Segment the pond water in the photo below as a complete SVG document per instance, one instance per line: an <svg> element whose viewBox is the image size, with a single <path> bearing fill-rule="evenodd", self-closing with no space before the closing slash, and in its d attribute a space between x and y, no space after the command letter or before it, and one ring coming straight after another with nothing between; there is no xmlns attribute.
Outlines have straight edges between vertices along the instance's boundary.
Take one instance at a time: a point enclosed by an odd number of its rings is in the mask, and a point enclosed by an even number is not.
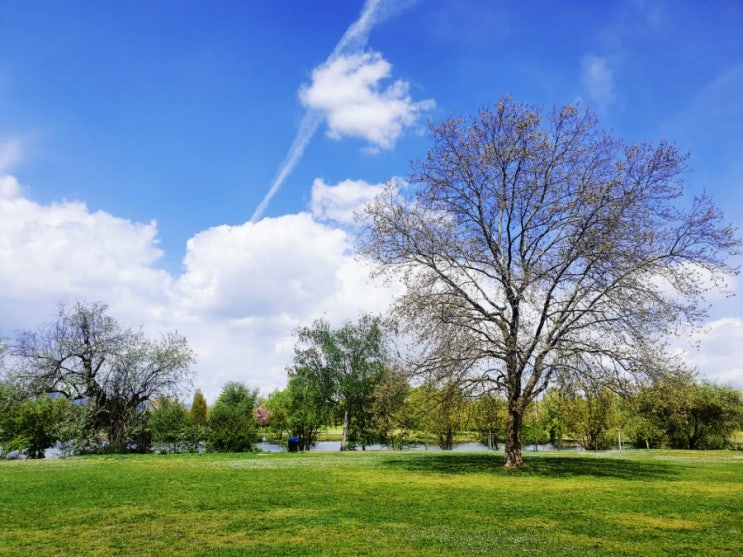
<svg viewBox="0 0 743 557"><path fill-rule="evenodd" d="M453 447L452 451L457 452L482 452L490 450L487 446L481 443L473 442L467 442L463 443L455 443ZM341 441L319 441L312 447L311 451L316 452L331 452L340 451ZM260 442L256 445L257 449L267 452L287 452L287 446L278 443ZM527 445L522 448L523 452L555 451L558 450L553 444L541 444L539 445ZM416 444L407 447L405 450L421 451L439 451L443 450L437 444ZM386 445L375 444L366 447L366 451L392 450L392 448ZM566 446L559 450L568 451L584 450L579 446ZM504 448L503 444L499 444L499 448L493 452L503 452Z"/></svg>
<svg viewBox="0 0 743 557"><path fill-rule="evenodd" d="M482 452L489 451L488 447L481 443L471 442L455 443L452 452ZM319 441L312 447L311 452L333 452L340 451L340 441ZM274 453L279 452L287 452L287 446L283 444L267 442L258 442L255 447L261 451ZM59 444L46 450L45 458L56 458L70 455L70 449ZM559 450L552 444L541 444L539 445L524 445L523 452L555 451ZM437 444L415 444L406 447L405 450L418 451L443 451ZM376 444L365 447L367 451L387 451L393 449L386 445ZM564 446L561 451L580 451L585 450L578 446ZM24 455L18 454L16 455L2 455L5 457L24 459ZM501 442L495 452L503 452L504 446ZM199 452L204 452L203 447Z"/></svg>

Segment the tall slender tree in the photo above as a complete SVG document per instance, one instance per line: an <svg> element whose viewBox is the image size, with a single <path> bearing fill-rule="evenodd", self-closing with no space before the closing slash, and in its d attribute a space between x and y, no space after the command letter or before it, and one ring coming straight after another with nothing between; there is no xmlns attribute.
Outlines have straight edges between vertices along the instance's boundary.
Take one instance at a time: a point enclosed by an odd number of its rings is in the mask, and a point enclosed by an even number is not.
<svg viewBox="0 0 743 557"><path fill-rule="evenodd" d="M208 407L206 399L201 390L197 390L194 395L191 408L189 414L190 420L197 425L204 426L207 424L208 416Z"/></svg>

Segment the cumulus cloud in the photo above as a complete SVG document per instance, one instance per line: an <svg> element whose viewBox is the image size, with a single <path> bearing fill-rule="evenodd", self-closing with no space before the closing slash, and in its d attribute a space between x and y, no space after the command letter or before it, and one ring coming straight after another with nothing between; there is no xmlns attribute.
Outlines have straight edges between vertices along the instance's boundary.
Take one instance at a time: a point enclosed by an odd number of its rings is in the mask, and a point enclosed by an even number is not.
<svg viewBox="0 0 743 557"><path fill-rule="evenodd" d="M325 314L332 322L355 317L365 311L384 312L390 301L392 292L371 282L368 266L354 257L349 236L345 231L322 223L306 212L235 226L220 226L201 232L189 240L184 273L177 281L173 305L181 314L181 330L187 333L200 358L201 379L204 389L218 389L228 380L241 380L268 390L282 386L286 380L286 367L293 360L293 330Z"/></svg>
<svg viewBox="0 0 743 557"><path fill-rule="evenodd" d="M0 176L0 300L6 313L18 317L23 325L42 303L54 298L55 304L64 298L89 299L104 299L127 310L148 306L164 295L169 275L152 267L163 253L157 247L157 227L155 221L148 224L133 223L101 211L91 213L82 202L68 202L40 205L23 197L20 186L14 176Z"/></svg>
<svg viewBox="0 0 743 557"><path fill-rule="evenodd" d="M345 180L334 186L326 184L322 178L316 178L312 185L311 209L313 216L320 221L330 220L343 224L353 224L355 215L363 210L364 206L380 194L386 185L382 184L373 185L361 180Z"/></svg>
<svg viewBox="0 0 743 557"><path fill-rule="evenodd" d="M593 55L586 55L581 62L581 83L585 90L590 101L595 104L598 108L603 109L614 101L615 97L614 88L614 77L613 72L609 67L607 59Z"/></svg>
<svg viewBox="0 0 743 557"><path fill-rule="evenodd" d="M349 247L345 232L316 223L308 213L263 220L238 226L219 226L200 233L188 241L185 260L186 272L179 280L178 291L185 306L217 317L231 319L249 316L289 313L301 315L339 287L335 273L340 261L348 255Z"/></svg>
<svg viewBox="0 0 743 557"><path fill-rule="evenodd" d="M414 124L423 112L435 106L433 100L414 102L409 93L409 83L403 80L396 80L391 83L385 83L391 76L391 65L377 52L365 52L339 56L330 60L313 71L311 84L300 88L300 99L304 106L324 113L328 127L328 134L331 138L354 137L366 140L373 149L390 149L405 129Z"/></svg>

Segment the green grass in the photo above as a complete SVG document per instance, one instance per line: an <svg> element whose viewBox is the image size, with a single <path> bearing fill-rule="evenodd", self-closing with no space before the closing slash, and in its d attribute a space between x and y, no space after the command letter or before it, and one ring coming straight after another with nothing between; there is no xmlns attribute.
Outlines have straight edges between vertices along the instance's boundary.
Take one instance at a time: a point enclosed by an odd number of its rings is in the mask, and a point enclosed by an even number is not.
<svg viewBox="0 0 743 557"><path fill-rule="evenodd" d="M739 452L629 452L598 454L527 454L524 471L503 470L501 456L485 453L339 453L248 455L196 455L93 457L0 463L0 555L180 555L203 556L283 555L617 555L743 555L743 455Z"/></svg>

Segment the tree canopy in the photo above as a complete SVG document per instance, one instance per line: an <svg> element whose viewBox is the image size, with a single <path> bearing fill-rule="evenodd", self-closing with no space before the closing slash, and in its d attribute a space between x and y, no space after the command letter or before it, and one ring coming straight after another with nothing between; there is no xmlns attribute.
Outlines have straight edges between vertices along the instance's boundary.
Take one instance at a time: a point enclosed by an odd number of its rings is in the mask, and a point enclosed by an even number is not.
<svg viewBox="0 0 743 557"><path fill-rule="evenodd" d="M186 339L175 332L164 333L158 341L149 339L140 331L122 328L116 320L108 314L108 306L100 303L78 303L71 307L61 304L56 320L41 326L38 330L21 332L10 352L18 358L18 367L14 372L24 390L32 395L55 394L72 401L85 402L90 409L90 419L84 424L85 434L95 444L101 432L112 449L125 450L130 443L137 443L137 432L141 430L145 404L163 396L177 396L188 383L195 357Z"/></svg>
<svg viewBox="0 0 743 557"><path fill-rule="evenodd" d="M209 419L208 449L219 452L242 452L251 450L256 442L257 434L257 425L254 419L254 411L258 398L258 390L252 390L242 383L231 381L224 386L211 412Z"/></svg>
<svg viewBox="0 0 743 557"><path fill-rule="evenodd" d="M316 320L311 326L300 328L297 332L298 343L295 349L295 363L290 372L290 380L297 388L301 382L306 392L314 392L316 396L333 405L339 412L343 425L341 449L343 450L351 443L364 446L371 443L373 397L375 389L383 381L387 357L384 331L379 317L364 315L356 322L347 321L338 328L332 328L326 319Z"/></svg>
<svg viewBox="0 0 743 557"><path fill-rule="evenodd" d="M416 162L406 187L391 187L368 207L359 247L379 265L379 273L396 273L408 288L395 307L416 341L417 360L434 369L474 361L467 380L503 390L508 402L506 466L522 466L520 430L526 405L562 374L618 382L666 367L664 339L684 325L698 323L705 314L704 293L736 270L728 264L729 256L740 253L740 241L709 197L702 193L687 202L682 185L687 157L669 142L627 144L601 129L593 113L577 105L567 105L543 116L538 109L505 97L469 119L451 118L430 127L432 145L426 157Z"/></svg>

